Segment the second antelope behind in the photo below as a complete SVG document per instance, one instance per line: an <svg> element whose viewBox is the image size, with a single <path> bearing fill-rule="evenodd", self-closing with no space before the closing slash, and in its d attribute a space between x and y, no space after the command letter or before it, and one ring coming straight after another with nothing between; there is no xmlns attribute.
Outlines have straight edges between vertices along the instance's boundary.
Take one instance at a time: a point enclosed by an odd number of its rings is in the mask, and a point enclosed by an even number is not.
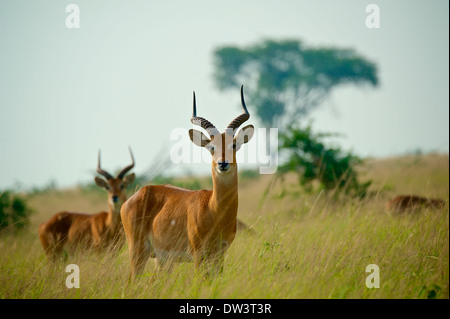
<svg viewBox="0 0 450 319"><path fill-rule="evenodd" d="M123 203L127 200L126 191L126 187L134 181L135 177L134 173L127 176L124 175L134 167L134 158L130 148L130 153L132 160L132 164L127 166L115 177L110 174L101 168L100 161L100 150L98 156L98 163L97 172L106 178L95 177L95 181L98 186L104 188L108 191L108 212L102 212L95 214L88 214L64 211L56 214L46 222L40 225L38 230L41 243L48 257L53 260L60 256L66 244L71 251L79 250L94 249L98 251L106 249L115 249L120 248L124 241L123 229L120 217L120 209Z"/></svg>
<svg viewBox="0 0 450 319"><path fill-rule="evenodd" d="M231 122L224 133L220 133L210 121L196 115L196 101L194 92L192 123L201 127L207 131L209 137L196 130L190 130L189 134L193 143L208 150L212 157L212 173L213 189L193 191L168 185L154 185L146 186L136 193L122 206L121 213L122 220L127 240L131 262L131 279L141 273L149 257L154 258L158 269L175 261L194 261L197 269L206 263L210 266L207 273L216 272L221 269L224 255L234 239L236 232L236 220L238 209L238 179L236 159L236 153L242 145L250 140L254 132L254 127L249 125L241 129L238 134L234 134L241 124L248 120L250 116L244 101L243 90L241 86L241 101L243 113Z"/></svg>

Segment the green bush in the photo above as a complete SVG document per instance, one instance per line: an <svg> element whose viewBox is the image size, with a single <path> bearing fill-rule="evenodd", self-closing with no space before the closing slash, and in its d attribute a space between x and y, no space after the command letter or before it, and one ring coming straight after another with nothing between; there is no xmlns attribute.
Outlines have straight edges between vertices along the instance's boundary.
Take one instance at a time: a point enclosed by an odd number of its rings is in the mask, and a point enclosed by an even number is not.
<svg viewBox="0 0 450 319"><path fill-rule="evenodd" d="M291 126L284 132L280 134L280 153L287 156L287 161L278 168L281 174L291 171L296 172L299 176L299 183L306 188L310 188L312 180L318 180L325 190L342 190L346 193L359 197L364 197L366 194L371 182L359 183L355 166L363 162L362 160L353 154L343 152L339 147L327 147L322 140L327 137L333 136L333 134L325 133L313 134L310 125L303 129L297 126Z"/></svg>
<svg viewBox="0 0 450 319"><path fill-rule="evenodd" d="M24 198L10 190L0 191L0 231L7 228L17 230L22 228L28 224L31 211Z"/></svg>

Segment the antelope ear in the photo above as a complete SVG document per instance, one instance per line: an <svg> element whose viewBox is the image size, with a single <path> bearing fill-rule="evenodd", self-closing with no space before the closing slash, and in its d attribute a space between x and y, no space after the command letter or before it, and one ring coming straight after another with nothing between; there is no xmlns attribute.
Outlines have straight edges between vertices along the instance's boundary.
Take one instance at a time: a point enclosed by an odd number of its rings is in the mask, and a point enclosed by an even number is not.
<svg viewBox="0 0 450 319"><path fill-rule="evenodd" d="M95 177L95 182L99 187L103 188L108 189L108 183L103 179L99 177Z"/></svg>
<svg viewBox="0 0 450 319"><path fill-rule="evenodd" d="M238 150L241 146L249 141L253 137L254 131L254 126L252 125L248 125L240 130L235 138L236 150Z"/></svg>
<svg viewBox="0 0 450 319"><path fill-rule="evenodd" d="M189 135L192 142L198 146L203 147L204 147L210 143L212 141L201 132L193 129L190 129L189 131Z"/></svg>
<svg viewBox="0 0 450 319"><path fill-rule="evenodd" d="M128 175L123 178L123 183L126 187L127 186L133 183L135 179L135 173L133 173Z"/></svg>

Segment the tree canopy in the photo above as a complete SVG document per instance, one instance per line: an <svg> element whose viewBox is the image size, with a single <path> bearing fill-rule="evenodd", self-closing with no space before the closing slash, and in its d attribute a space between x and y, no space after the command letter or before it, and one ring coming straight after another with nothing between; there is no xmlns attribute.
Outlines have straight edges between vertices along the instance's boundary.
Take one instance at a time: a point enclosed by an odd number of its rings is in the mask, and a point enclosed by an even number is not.
<svg viewBox="0 0 450 319"><path fill-rule="evenodd" d="M214 51L214 61L215 67L214 80L220 90L238 88L242 84L250 88L245 91L256 110L256 115L261 121L263 125L275 127L286 127L318 106L324 99L328 97L332 89L345 84L378 86L377 68L375 64L360 56L353 49L325 48L309 48L305 46L298 40L286 40L280 41L266 40L260 43L244 48L229 46L219 48Z"/></svg>

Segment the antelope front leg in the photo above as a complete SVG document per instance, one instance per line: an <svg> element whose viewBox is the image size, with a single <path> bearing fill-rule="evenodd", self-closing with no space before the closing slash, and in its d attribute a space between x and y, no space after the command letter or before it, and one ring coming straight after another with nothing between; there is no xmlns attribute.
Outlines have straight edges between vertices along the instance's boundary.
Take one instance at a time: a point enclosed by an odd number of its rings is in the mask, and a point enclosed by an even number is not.
<svg viewBox="0 0 450 319"><path fill-rule="evenodd" d="M129 245L130 262L131 266L131 272L129 281L134 280L137 276L141 274L144 268L149 257L149 252L147 248L146 249L145 244L144 242L142 243L133 243Z"/></svg>
<svg viewBox="0 0 450 319"><path fill-rule="evenodd" d="M223 267L224 255L223 251L219 251L206 253L204 251L200 250L195 252L193 256L197 271L197 272L202 272L206 280L215 277L223 271Z"/></svg>
<svg viewBox="0 0 450 319"><path fill-rule="evenodd" d="M208 268L209 276L216 276L222 273L223 271L224 257L224 253L221 251L214 253L209 259L208 262Z"/></svg>
<svg viewBox="0 0 450 319"><path fill-rule="evenodd" d="M200 247L196 247L198 248L194 249L192 254L196 269L197 274L202 273L205 279L209 278L210 276L208 269L208 257L204 250Z"/></svg>

